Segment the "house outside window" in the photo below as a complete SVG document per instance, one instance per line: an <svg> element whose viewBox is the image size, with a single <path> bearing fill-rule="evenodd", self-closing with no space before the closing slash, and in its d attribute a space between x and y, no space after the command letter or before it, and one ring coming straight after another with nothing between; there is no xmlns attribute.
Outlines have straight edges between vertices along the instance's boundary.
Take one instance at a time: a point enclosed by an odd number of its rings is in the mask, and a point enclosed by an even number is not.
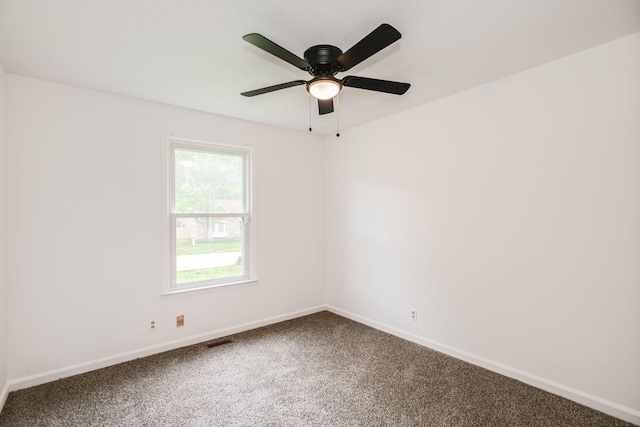
<svg viewBox="0 0 640 427"><path fill-rule="evenodd" d="M168 194L167 206L168 244L170 248L168 275L163 293L171 293L197 289L222 286L256 280L254 270L251 189L251 148L234 146L172 137L167 137L168 149L166 154Z"/></svg>
<svg viewBox="0 0 640 427"><path fill-rule="evenodd" d="M212 228L211 238L217 238L228 237L229 235L227 225L229 224L225 221L215 221Z"/></svg>

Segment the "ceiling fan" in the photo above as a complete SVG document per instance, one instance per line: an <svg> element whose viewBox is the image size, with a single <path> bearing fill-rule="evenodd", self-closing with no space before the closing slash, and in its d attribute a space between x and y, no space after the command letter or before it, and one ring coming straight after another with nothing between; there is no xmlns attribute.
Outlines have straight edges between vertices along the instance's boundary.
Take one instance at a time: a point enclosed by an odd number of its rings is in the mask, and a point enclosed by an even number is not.
<svg viewBox="0 0 640 427"><path fill-rule="evenodd" d="M356 76L348 76L338 79L334 75L348 70L400 39L401 35L393 26L386 24L382 24L344 53L337 47L330 45L320 45L312 46L304 52L304 59L300 58L287 50L261 35L256 33L245 35L243 40L311 74L313 77L310 81L298 80L241 93L242 96L251 97L299 85L305 85L308 92L318 100L319 115L331 113L334 111L333 99L343 87L350 87L399 95L404 94L409 88L411 84Z"/></svg>

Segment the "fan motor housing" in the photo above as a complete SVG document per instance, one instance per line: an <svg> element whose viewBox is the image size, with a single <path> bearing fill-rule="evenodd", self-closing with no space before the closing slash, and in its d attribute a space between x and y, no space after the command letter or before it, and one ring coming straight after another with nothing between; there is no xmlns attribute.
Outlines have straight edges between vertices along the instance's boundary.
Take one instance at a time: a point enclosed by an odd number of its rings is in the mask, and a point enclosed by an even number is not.
<svg viewBox="0 0 640 427"><path fill-rule="evenodd" d="M343 53L341 49L331 45L317 45L311 47L305 51L304 58L311 66L310 73L317 77L331 77L340 71L336 61Z"/></svg>

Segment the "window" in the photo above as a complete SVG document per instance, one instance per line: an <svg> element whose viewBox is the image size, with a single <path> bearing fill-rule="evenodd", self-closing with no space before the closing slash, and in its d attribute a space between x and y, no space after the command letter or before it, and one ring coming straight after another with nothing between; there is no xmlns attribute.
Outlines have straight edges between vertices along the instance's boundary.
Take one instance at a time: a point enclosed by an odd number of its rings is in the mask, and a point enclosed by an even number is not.
<svg viewBox="0 0 640 427"><path fill-rule="evenodd" d="M221 221L219 221L214 223L214 233L223 235L218 237L226 237L227 233L227 222Z"/></svg>
<svg viewBox="0 0 640 427"><path fill-rule="evenodd" d="M254 280L252 241L251 176L251 148L241 147L169 137L167 154L168 208L167 220L169 229L167 233L170 249L170 265L165 293L170 293L240 283Z"/></svg>

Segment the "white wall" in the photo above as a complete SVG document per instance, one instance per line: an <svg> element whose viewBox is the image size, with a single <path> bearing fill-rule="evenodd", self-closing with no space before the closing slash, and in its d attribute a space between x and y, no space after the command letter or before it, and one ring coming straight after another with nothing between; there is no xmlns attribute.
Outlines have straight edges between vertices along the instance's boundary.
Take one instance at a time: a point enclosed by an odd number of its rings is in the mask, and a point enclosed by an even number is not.
<svg viewBox="0 0 640 427"><path fill-rule="evenodd" d="M28 386L31 375L40 380L54 379L56 370L69 374L68 368L96 367L101 359L178 340L276 318L321 306L324 302L323 191L322 138L306 134L78 88L8 74L8 239L9 319L9 379ZM253 286L174 297L161 297L161 245L161 191L160 143L163 128L184 137L207 139L230 144L247 144L255 147L257 198L257 269L260 282ZM175 328L175 317L184 313L186 327ZM148 333L148 321L156 317L159 330Z"/></svg>
<svg viewBox="0 0 640 427"><path fill-rule="evenodd" d="M6 155L6 75L5 71L0 61L0 408L2 408L6 396L7 370L7 299L6 260L6 215L7 211L6 188L6 172L7 168Z"/></svg>
<svg viewBox="0 0 640 427"><path fill-rule="evenodd" d="M341 313L491 367L562 392L586 402L640 423L640 180L640 34L636 34L353 130L344 131L339 139L326 138L326 276L328 304ZM418 322L409 320L410 308L418 309Z"/></svg>

